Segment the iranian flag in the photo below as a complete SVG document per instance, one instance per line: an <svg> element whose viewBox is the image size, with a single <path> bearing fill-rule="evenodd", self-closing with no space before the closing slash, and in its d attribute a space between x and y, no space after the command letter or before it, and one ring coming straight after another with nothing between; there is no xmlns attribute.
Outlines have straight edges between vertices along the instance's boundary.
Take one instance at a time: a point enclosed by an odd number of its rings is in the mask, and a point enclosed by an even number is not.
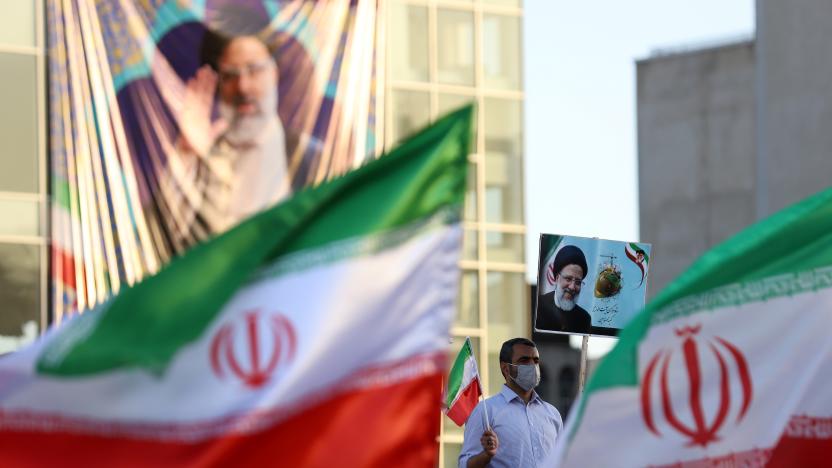
<svg viewBox="0 0 832 468"><path fill-rule="evenodd" d="M644 250L637 243L627 243L625 246L625 253L628 259L636 265L640 269L641 275L640 284L636 287L640 287L643 283L647 272L647 266L649 262L649 257Z"/></svg>
<svg viewBox="0 0 832 468"><path fill-rule="evenodd" d="M832 188L805 200L749 228L705 254L649 304L620 335L620 341L599 366L571 419L551 466L691 466L830 466L832 462L832 289Z"/></svg>
<svg viewBox="0 0 832 468"><path fill-rule="evenodd" d="M539 290L537 294L541 295L546 294L556 289L556 281L555 279L560 272L554 270L554 259L561 246L564 236L556 235L541 235L540 243L541 263L539 266L540 274L538 285Z"/></svg>
<svg viewBox="0 0 832 468"><path fill-rule="evenodd" d="M446 394L446 415L460 427L466 422L482 394L480 379L477 364L471 346L470 338L467 337L458 355L455 360L448 379L448 386Z"/></svg>
<svg viewBox="0 0 832 468"><path fill-rule="evenodd" d="M376 161L342 177L307 190L189 252L152 277L126 290L100 307L69 320L30 347L0 359L0 458L2 466L140 466L435 467L445 356L457 292L461 208L465 190L472 115L470 107L449 115Z"/></svg>

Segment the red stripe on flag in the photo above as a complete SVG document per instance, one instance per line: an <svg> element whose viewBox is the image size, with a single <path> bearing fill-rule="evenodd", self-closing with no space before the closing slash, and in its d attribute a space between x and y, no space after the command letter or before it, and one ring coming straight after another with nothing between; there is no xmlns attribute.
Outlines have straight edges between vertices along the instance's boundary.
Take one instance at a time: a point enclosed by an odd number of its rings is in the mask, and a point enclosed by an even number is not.
<svg viewBox="0 0 832 468"><path fill-rule="evenodd" d="M57 279L67 286L76 289L75 267L74 256L70 253L57 247L52 246L53 270L55 273L55 279Z"/></svg>
<svg viewBox="0 0 832 468"><path fill-rule="evenodd" d="M803 467L830 466L830 457L832 453L832 417L819 417L804 414L792 416L779 442L773 449L771 457L767 466L772 467L786 467L799 466Z"/></svg>
<svg viewBox="0 0 832 468"><path fill-rule="evenodd" d="M478 378L474 378L461 394L457 400L448 410L446 414L452 420L459 426L462 426L467 420L477 403L481 394L479 390L479 382Z"/></svg>
<svg viewBox="0 0 832 468"><path fill-rule="evenodd" d="M724 455L720 455L691 460L681 461L665 465L650 465L654 468L700 468L723 467L758 467L767 466L766 463L771 453L771 449L753 449L744 451L734 452Z"/></svg>
<svg viewBox="0 0 832 468"><path fill-rule="evenodd" d="M59 432L41 432L0 430L0 458L3 466L26 467L56 466L119 467L173 466L182 467L229 466L374 467L434 468L437 462L441 396L439 392L442 374L433 374L392 385L348 392L332 398L261 432L243 435L229 435L197 443L147 441L122 437L115 438Z"/></svg>
<svg viewBox="0 0 832 468"><path fill-rule="evenodd" d="M830 466L832 462L830 459L832 452L832 439L812 439L783 437L774 449L770 459L766 466L771 468L812 467L817 467Z"/></svg>

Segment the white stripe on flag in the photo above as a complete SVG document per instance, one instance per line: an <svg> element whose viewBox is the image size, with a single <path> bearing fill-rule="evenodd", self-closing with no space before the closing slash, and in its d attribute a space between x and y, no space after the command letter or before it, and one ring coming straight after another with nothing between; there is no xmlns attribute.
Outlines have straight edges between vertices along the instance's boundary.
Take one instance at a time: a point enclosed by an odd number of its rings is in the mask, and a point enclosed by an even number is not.
<svg viewBox="0 0 832 468"><path fill-rule="evenodd" d="M46 376L33 377L33 360L42 346L35 346L27 350L28 360L6 360L24 368L4 368L5 362L0 361L0 374L11 377L0 384L0 393L4 398L4 411L56 412L65 417L94 421L102 415L115 424L120 421L147 426L185 424L210 426L210 421L254 411L292 408L320 394L327 395L340 390L345 379L369 368L383 368L418 357L445 353L456 298L457 266L461 230L458 225L444 225L425 231L401 244L370 255L363 255L261 280L240 290L224 308L218 319L199 340L181 350L163 375L151 375L142 370L122 370L84 378L64 379ZM296 335L296 360L280 371L274 382L255 391L248 390L238 381L217 379L210 362L211 345L220 328L252 310L281 314L293 325ZM233 346L236 356L247 356L247 344L240 339ZM403 369L398 372L420 372L418 368ZM365 340L368 333L376 334L373 340ZM371 379L364 382L370 385L380 381ZM416 359L416 367L426 364ZM94 392L96 398L84 397Z"/></svg>

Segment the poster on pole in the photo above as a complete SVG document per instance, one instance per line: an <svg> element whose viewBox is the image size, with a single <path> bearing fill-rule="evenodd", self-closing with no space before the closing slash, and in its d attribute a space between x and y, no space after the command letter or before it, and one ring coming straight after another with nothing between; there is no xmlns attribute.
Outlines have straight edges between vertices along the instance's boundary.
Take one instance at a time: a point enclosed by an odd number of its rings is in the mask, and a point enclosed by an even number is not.
<svg viewBox="0 0 832 468"><path fill-rule="evenodd" d="M558 333L609 336L615 336L645 305L649 268L651 260L651 244L552 234L541 234L538 276L538 290L534 318L534 331L544 333Z"/></svg>

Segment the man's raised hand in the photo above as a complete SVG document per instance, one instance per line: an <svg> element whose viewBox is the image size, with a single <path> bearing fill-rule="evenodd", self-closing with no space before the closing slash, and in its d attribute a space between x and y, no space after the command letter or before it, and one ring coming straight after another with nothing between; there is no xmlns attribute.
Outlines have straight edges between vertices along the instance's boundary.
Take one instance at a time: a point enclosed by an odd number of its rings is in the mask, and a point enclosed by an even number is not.
<svg viewBox="0 0 832 468"><path fill-rule="evenodd" d="M180 121L181 143L185 150L195 153L201 157L205 157L208 153L216 140L228 127L228 122L221 118L211 123L211 113L218 80L217 74L208 65L204 65L197 72L186 84L182 117Z"/></svg>

